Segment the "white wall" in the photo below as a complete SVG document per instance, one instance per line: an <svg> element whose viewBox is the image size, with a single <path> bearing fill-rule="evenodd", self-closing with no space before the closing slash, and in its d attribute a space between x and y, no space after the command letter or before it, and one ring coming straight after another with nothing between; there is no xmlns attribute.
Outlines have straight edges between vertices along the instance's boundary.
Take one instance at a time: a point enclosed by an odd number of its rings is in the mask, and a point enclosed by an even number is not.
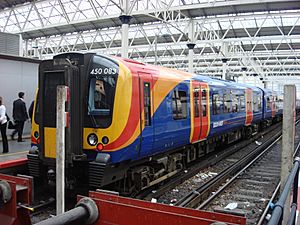
<svg viewBox="0 0 300 225"><path fill-rule="evenodd" d="M25 99L27 111L31 103L34 98L38 82L38 64L34 63L11 60L5 59L0 59L0 96L4 97L3 102L7 109L7 112L12 120L12 109L13 101L18 98L18 92L22 91L25 92ZM30 123L26 121L24 129L24 134L30 134Z"/></svg>

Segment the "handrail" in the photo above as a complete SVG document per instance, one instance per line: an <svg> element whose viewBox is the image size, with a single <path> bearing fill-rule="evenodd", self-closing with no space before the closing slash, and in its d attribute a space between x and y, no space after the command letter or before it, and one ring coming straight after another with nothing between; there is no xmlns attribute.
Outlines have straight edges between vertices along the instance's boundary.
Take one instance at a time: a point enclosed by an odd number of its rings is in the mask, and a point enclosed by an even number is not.
<svg viewBox="0 0 300 225"><path fill-rule="evenodd" d="M298 187L298 179L300 162L300 158L296 157L295 159L293 168L291 172L288 177L283 190L281 194L279 199L275 205L269 222L268 225L275 225L280 224L282 223L283 215L283 211L286 200L289 196L290 189L293 183L294 190L293 193L293 201L291 207L291 212L288 224L295 224L296 213L295 212L297 208Z"/></svg>

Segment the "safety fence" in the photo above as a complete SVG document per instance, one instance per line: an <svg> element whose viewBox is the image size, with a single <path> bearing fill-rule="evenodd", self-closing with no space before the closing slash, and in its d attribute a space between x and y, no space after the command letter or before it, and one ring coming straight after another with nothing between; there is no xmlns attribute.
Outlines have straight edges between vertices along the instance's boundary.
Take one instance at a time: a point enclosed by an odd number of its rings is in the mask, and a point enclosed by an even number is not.
<svg viewBox="0 0 300 225"><path fill-rule="evenodd" d="M287 224L288 225L292 225L296 224L297 209L298 203L298 180L300 164L300 158L296 156L294 163L294 165L290 174L288 177L283 190L279 198L279 199L275 205L269 222L268 225L276 225L280 224L281 225L283 220L284 206L287 199L288 198L290 198L290 194L291 186L293 191L291 207L289 218ZM299 219L299 214L297 219L298 223L300 218Z"/></svg>

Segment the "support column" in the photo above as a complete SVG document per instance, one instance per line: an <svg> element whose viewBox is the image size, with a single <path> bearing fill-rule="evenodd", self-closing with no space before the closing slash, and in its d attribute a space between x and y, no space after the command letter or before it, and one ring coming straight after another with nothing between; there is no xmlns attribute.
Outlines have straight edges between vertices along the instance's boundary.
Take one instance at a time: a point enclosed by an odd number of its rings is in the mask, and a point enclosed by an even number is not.
<svg viewBox="0 0 300 225"><path fill-rule="evenodd" d="M195 44L189 43L188 42L187 46L189 49L188 64L188 72L190 73L194 73L193 63L194 55L194 54L193 50L195 46Z"/></svg>
<svg viewBox="0 0 300 225"><path fill-rule="evenodd" d="M189 50L188 63L188 72L190 73L194 73L193 63L194 57L194 52L193 50L195 46L195 23L194 19L191 18L190 20L189 27L188 37L189 39L189 43L187 43L187 46Z"/></svg>
<svg viewBox="0 0 300 225"><path fill-rule="evenodd" d="M227 68L227 63L228 59L227 58L223 58L222 61L223 65L223 69L222 78L224 80L226 80Z"/></svg>
<svg viewBox="0 0 300 225"><path fill-rule="evenodd" d="M34 56L33 57L38 59L39 58L38 53L38 41L36 38L35 43L36 44L32 47L34 50Z"/></svg>
<svg viewBox="0 0 300 225"><path fill-rule="evenodd" d="M122 37L121 52L121 56L125 58L128 58L128 39L129 23L132 17L128 15L123 15L119 16L120 21L121 19L122 25Z"/></svg>
<svg viewBox="0 0 300 225"><path fill-rule="evenodd" d="M281 163L281 186L280 188L282 193L284 186L292 167L293 163L294 144L295 132L295 109L296 89L296 85L284 85L284 94L283 113L283 117L282 140ZM284 208L283 219L282 224L287 224L289 216L290 207L291 202L291 198L287 198Z"/></svg>
<svg viewBox="0 0 300 225"><path fill-rule="evenodd" d="M25 40L25 45L24 56L27 57L28 57L28 39Z"/></svg>
<svg viewBox="0 0 300 225"><path fill-rule="evenodd" d="M157 52L157 38L158 38L156 33L155 37L155 41L154 39L155 43L155 47L154 52L155 50L154 54L155 52L155 58L154 65L157 65L157 57L158 59Z"/></svg>
<svg viewBox="0 0 300 225"><path fill-rule="evenodd" d="M275 82L271 81L271 89L273 92L274 88L274 83Z"/></svg>
<svg viewBox="0 0 300 225"><path fill-rule="evenodd" d="M264 80L263 83L264 84L264 88L267 88L268 85L266 80Z"/></svg>
<svg viewBox="0 0 300 225"><path fill-rule="evenodd" d="M19 34L19 56L23 57L23 41L22 36L23 35Z"/></svg>
<svg viewBox="0 0 300 225"><path fill-rule="evenodd" d="M246 83L246 75L247 67L242 67L241 70L242 68L243 79L243 83Z"/></svg>

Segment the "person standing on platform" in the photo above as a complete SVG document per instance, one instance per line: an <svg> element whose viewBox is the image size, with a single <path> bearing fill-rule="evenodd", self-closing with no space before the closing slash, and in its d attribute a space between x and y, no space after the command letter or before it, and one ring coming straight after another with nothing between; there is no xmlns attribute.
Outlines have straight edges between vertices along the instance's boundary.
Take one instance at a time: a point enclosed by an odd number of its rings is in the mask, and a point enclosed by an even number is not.
<svg viewBox="0 0 300 225"><path fill-rule="evenodd" d="M8 153L9 149L8 148L8 144L6 132L7 125L6 108L3 104L3 100L1 96L0 99L0 126L2 139L3 147L3 153Z"/></svg>
<svg viewBox="0 0 300 225"><path fill-rule="evenodd" d="M15 124L16 128L15 129L12 133L11 135L11 139L14 140L14 136L17 132L18 134L18 142L23 142L22 137L24 125L24 123L28 118L28 116L26 106L24 99L25 92L19 92L18 95L19 99L15 100L13 103L13 117Z"/></svg>

